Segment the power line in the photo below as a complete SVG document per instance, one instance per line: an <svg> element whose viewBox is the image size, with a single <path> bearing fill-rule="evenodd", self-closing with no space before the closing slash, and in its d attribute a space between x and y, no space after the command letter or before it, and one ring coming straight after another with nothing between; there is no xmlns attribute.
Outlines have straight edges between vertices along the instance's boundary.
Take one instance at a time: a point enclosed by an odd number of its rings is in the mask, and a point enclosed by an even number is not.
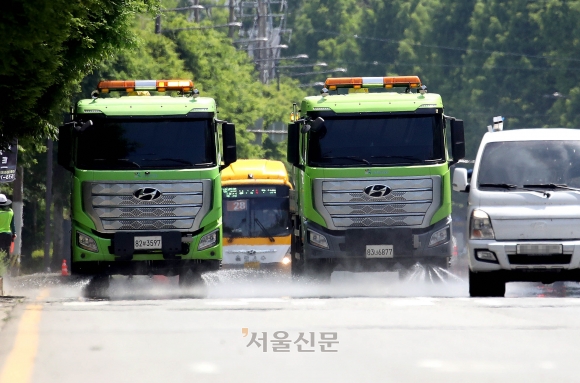
<svg viewBox="0 0 580 383"><path fill-rule="evenodd" d="M348 35L335 32L314 29L313 32L337 36L352 37L356 39L376 41L398 44L402 42L409 45L415 46L441 49L448 50L466 52L473 52L493 54L501 54L519 57L534 58L557 61L565 61L580 62L580 59L576 58L571 58L561 57L557 58L544 56L502 51L471 48L465 48L430 44L416 43L405 40L388 39L355 35Z"/></svg>

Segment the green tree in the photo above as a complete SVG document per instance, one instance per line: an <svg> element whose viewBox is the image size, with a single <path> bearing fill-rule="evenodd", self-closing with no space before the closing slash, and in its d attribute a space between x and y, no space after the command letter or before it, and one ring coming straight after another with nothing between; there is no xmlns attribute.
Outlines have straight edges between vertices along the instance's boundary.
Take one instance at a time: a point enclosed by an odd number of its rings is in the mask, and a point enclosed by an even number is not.
<svg viewBox="0 0 580 383"><path fill-rule="evenodd" d="M5 0L3 4L3 11L0 17L0 55L4 58L0 63L0 132L3 136L3 141L16 137L31 137L39 140L55 133L53 126L61 121L63 107L68 104L69 100L82 78L93 69L104 59L115 53L119 47L134 44L130 28L135 13L151 10L156 6L158 0L87 0L80 2L57 0L41 2L28 0Z"/></svg>

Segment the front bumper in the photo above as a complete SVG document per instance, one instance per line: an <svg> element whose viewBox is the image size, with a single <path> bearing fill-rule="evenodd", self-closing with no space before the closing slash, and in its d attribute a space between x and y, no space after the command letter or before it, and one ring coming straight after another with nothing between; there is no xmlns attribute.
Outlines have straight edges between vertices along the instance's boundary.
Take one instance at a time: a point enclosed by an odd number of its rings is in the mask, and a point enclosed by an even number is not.
<svg viewBox="0 0 580 383"><path fill-rule="evenodd" d="M422 229L400 228L360 228L337 231L329 230L309 221L305 221L304 254L305 259L331 259L340 262L350 260L364 261L368 263L399 264L407 267L417 263L444 263L452 254L451 227L451 216L433 225ZM393 245L393 258L377 258L367 259L365 253L366 245ZM324 249L310 243L307 236L308 229L324 235L328 243L329 249ZM447 240L441 244L430 247L429 242L433 233L447 227Z"/></svg>
<svg viewBox="0 0 580 383"><path fill-rule="evenodd" d="M572 241L555 241L551 240L541 241L506 241L484 240L468 240L469 266L473 272L481 272L502 271L502 274L508 275L513 275L513 278L508 277L508 279L514 280L530 280L529 276L534 274L541 275L544 273L563 272L573 271L580 268L580 240ZM539 244L549 244L562 245L563 254L553 255L528 256L517 254L517 244L524 244L528 245ZM484 250L494 252L497 262L483 261L476 257L477 252ZM529 277L520 276L523 274ZM531 280L540 280L540 278Z"/></svg>
<svg viewBox="0 0 580 383"><path fill-rule="evenodd" d="M169 265L171 262L204 260L221 261L222 257L221 232L221 224L215 223L193 233L185 233L160 231L156 232L124 232L123 236L102 234L73 223L71 236L72 262L80 264L94 262L107 263L130 262L161 262ZM166 237L173 242L169 248L164 243L162 250L140 251L133 251L132 234L141 236L160 235L165 242ZM93 239L97 245L98 251L91 251L81 247L77 241L77 233L81 233ZM216 230L218 231L217 243L202 250L197 250L202 237ZM120 238L125 244L119 244ZM125 252L119 249L128 248Z"/></svg>

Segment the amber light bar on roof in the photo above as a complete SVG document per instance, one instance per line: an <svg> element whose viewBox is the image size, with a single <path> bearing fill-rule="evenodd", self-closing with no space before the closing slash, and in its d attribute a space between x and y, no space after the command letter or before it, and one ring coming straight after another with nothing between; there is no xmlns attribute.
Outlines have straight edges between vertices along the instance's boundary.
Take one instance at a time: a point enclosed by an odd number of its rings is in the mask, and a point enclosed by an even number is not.
<svg viewBox="0 0 580 383"><path fill-rule="evenodd" d="M124 91L128 92L149 90L161 92L164 92L168 90L174 90L186 92L192 91L194 86L193 82L190 80L132 80L128 81L116 80L111 80L109 81L100 81L97 88L101 93L107 93L110 91Z"/></svg>
<svg viewBox="0 0 580 383"><path fill-rule="evenodd" d="M365 88L383 88L404 87L417 88L421 86L421 82L418 76L392 76L390 77L366 77L344 78L327 78L325 85L329 90L335 90L338 88L352 88L356 89Z"/></svg>

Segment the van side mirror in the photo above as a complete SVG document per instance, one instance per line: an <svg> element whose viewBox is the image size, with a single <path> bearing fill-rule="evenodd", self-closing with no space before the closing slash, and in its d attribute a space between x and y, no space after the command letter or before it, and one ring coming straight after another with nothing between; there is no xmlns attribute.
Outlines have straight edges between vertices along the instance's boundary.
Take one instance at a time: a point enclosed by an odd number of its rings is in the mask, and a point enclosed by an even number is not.
<svg viewBox="0 0 580 383"><path fill-rule="evenodd" d="M236 138L235 131L235 124L227 123L222 124L223 156L224 167L226 167L237 160Z"/></svg>
<svg viewBox="0 0 580 383"><path fill-rule="evenodd" d="M454 164L465 157L465 146L464 129L463 120L455 119L450 121L451 127L451 139L452 153L453 159L451 164Z"/></svg>
<svg viewBox="0 0 580 383"><path fill-rule="evenodd" d="M72 161L73 163L73 150L72 146L73 142L72 135L72 129L71 125L67 124L59 127L58 140L58 145L57 160L58 164L64 168L69 171L73 171Z"/></svg>
<svg viewBox="0 0 580 383"><path fill-rule="evenodd" d="M287 154L287 161L294 166L297 166L299 163L299 136L300 132L298 123L292 123L288 125L288 131Z"/></svg>
<svg viewBox="0 0 580 383"><path fill-rule="evenodd" d="M468 181L468 173L467 169L463 168L456 168L454 169L452 185L454 191L461 192L469 192L470 185Z"/></svg>

